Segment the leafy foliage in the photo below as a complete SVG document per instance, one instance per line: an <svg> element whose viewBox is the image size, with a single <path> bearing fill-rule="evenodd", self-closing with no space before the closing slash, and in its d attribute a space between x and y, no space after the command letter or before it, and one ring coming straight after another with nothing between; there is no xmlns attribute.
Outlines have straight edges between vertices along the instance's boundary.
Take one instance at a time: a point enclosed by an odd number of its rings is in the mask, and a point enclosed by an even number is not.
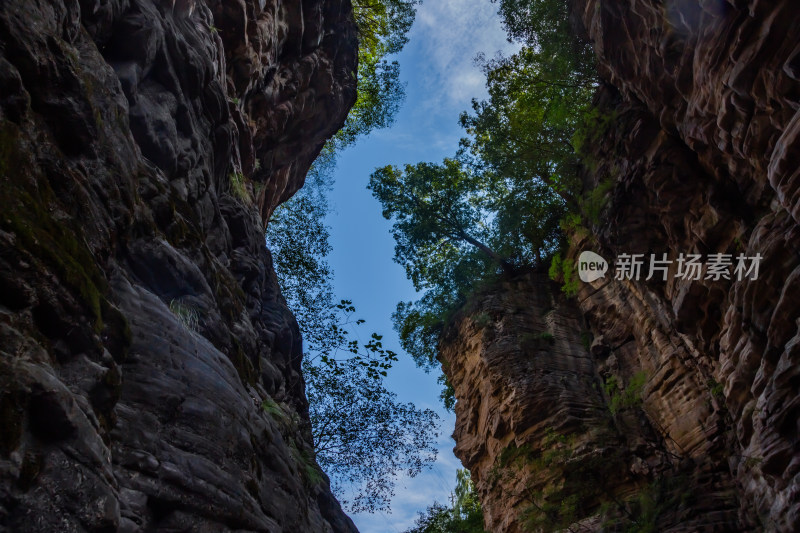
<svg viewBox="0 0 800 533"><path fill-rule="evenodd" d="M327 195L333 183L331 176L339 152L373 130L390 126L404 98L404 88L399 79L399 64L386 58L400 51L407 41L407 33L413 22L418 0L353 0L353 8L359 36L358 97L342 129L327 143L308 174L305 185L293 198L276 209L266 229L266 238L284 297L296 316L305 340L304 368L317 460L331 476L334 490L351 511L371 511L388 508L396 474L402 471L411 477L435 459L438 417L432 411L397 402L395 395L386 389L382 382L398 355L383 346L381 336L374 333L365 341L360 340L357 329L365 321L354 318L355 308L350 300L336 300L331 286L333 272L326 259L330 251L329 230L323 222L329 210ZM265 411L277 416L280 409L265 403Z"/></svg>
<svg viewBox="0 0 800 533"><path fill-rule="evenodd" d="M638 371L629 379L628 386L624 388L620 386L615 376L611 376L604 381L604 389L609 398L609 409L612 415L623 409L637 407L642 404L642 394L648 378L647 373L643 371Z"/></svg>
<svg viewBox="0 0 800 533"><path fill-rule="evenodd" d="M475 249L485 254L485 258L504 268L509 266L508 261L482 241L491 235L486 231L490 223L490 200L485 192L488 186L485 176L472 171L458 160L446 159L442 165L423 163L413 166L407 164L404 171L388 166L377 170L371 175L369 187L383 206L383 217L396 220L392 232L396 240L395 260L404 266L407 274L419 291L443 281L442 267L470 254Z"/></svg>
<svg viewBox="0 0 800 533"><path fill-rule="evenodd" d="M615 494L615 484L620 472L627 469L628 458L619 450L601 453L580 443L577 433L562 434L548 427L538 443L518 446L513 442L500 453L492 470L492 482L504 481L505 487L513 487L508 498L517 498L527 503L521 516L525 531L560 532L585 530L580 521L593 515L602 519L602 530L636 533L659 531L665 524L661 521L666 514L675 512L692 498L690 475L696 475L690 462L680 469L662 472L646 485L640 484L633 494L627 491L624 500Z"/></svg>
<svg viewBox="0 0 800 533"><path fill-rule="evenodd" d="M395 261L402 264L417 290L424 291L423 297L415 303L401 301L393 317L403 346L421 366L432 368L435 363L436 341L443 325L443 314L463 301L476 280L512 268L511 263L492 248L495 243L486 239L493 239L491 214L484 176L473 171L458 160L448 159L440 165L425 163L407 166L402 170L389 166L377 170L371 175L369 188L384 206L383 215L395 221L392 231L396 241Z"/></svg>
<svg viewBox="0 0 800 533"><path fill-rule="evenodd" d="M435 459L438 418L434 411L416 409L413 405L398 402L395 395L385 388L383 380L398 356L383 345L382 336L374 332L362 341L357 331L365 320L356 317L356 310L350 300L335 301L331 284L333 273L325 258L330 251L329 232L323 221L327 208L324 179L313 173L305 186L294 198L279 209L267 229L267 241L273 253L276 272L287 304L295 313L305 340L304 372L317 460L331 477L333 489L345 505L353 512L387 509L393 492L395 474L403 472L412 477Z"/></svg>
<svg viewBox="0 0 800 533"><path fill-rule="evenodd" d="M251 205L253 200L248 189L244 175L240 172L232 172L229 176L232 194L242 202L247 205Z"/></svg>
<svg viewBox="0 0 800 533"><path fill-rule="evenodd" d="M440 394L440 399L447 410L453 411L456 401L454 388L443 372L437 379L437 383L441 384L443 388Z"/></svg>
<svg viewBox="0 0 800 533"><path fill-rule="evenodd" d="M413 404L397 402L395 394L386 389L381 381L370 374L370 368L363 366L356 357L329 365L317 365L307 359L304 365L317 458L323 469L332 477L333 489L344 505L354 512L387 510L393 493L394 479L400 472L412 477L436 459L435 437L439 418L431 409L419 410Z"/></svg>
<svg viewBox="0 0 800 533"><path fill-rule="evenodd" d="M510 36L526 45L515 55L484 62L489 94L487 101L473 101L471 113L462 113L461 122L467 133L456 156L439 164L421 163L400 168L389 166L377 169L370 178L370 188L383 207L383 215L394 222L395 260L402 265L422 297L415 302L400 302L393 318L403 346L426 370L436 366L437 341L448 316L480 284L490 283L521 268L543 266L564 242L561 220L583 205L577 172L579 161L574 142L576 136L586 140L587 135L579 131L584 118L589 115L592 96L597 85L591 48L573 34L569 26L567 3L560 0L500 0L500 12ZM606 189L597 193L590 205L596 213L601 209ZM567 291L574 292L577 282L573 280Z"/></svg>
<svg viewBox="0 0 800 533"><path fill-rule="evenodd" d="M569 24L568 2L561 0L500 0L500 13L510 37L524 43L524 47L515 55L485 63L490 100L482 102L473 101L473 114L462 113L461 122L473 138L464 145L496 171L514 180L541 179L569 198L577 188L576 177L577 157L572 140L590 109L591 99L597 85L592 48L575 35Z"/></svg>
<svg viewBox="0 0 800 533"><path fill-rule="evenodd" d="M492 470L493 482L504 481L504 486L512 488L510 497L526 502L521 518L524 524L524 530L549 532L564 531L577 531L572 528L575 522L595 511L600 501L612 493L608 482L625 466L620 454L603 454L580 445L576 434L562 434L552 428L546 428L545 433L537 443L528 443L518 446L512 442L497 458Z"/></svg>
<svg viewBox="0 0 800 533"><path fill-rule="evenodd" d="M266 229L266 241L272 253L274 265L284 296L304 330L304 339L307 349L324 345L331 324L336 322L334 297L330 281L334 273L326 259L331 249L329 242L329 229L323 222L328 209L322 178L312 175L307 180L306 185L290 201L278 207Z"/></svg>
<svg viewBox="0 0 800 533"><path fill-rule="evenodd" d="M548 273L551 280L562 282L562 290L567 296L572 297L576 295L579 289L578 279L574 261L569 259L562 259L561 254L557 252L552 258Z"/></svg>
<svg viewBox="0 0 800 533"><path fill-rule="evenodd" d="M358 68L358 98L350 112L343 127L329 142L328 150L335 152L355 142L357 138L375 129L385 128L391 125L394 117L405 97L404 86L399 80L399 65L397 61L388 61L386 57L401 51L408 39L407 34L413 24L418 0L353 0L353 10L359 37Z"/></svg>
<svg viewBox="0 0 800 533"><path fill-rule="evenodd" d="M529 212L528 216L520 221L510 218L509 228L518 223L528 243L557 245L550 236L559 232L559 220L579 207L581 189L577 175L579 158L576 142L592 136L586 130L600 119L590 104L598 83L591 46L572 31L569 21L569 3L562 0L499 0L499 10L510 38L522 42L524 46L516 55L485 62L489 98L485 101L472 101L472 113L461 114L461 123L470 136L462 141L462 152L466 152L484 168L499 176L509 192L507 201L498 210L502 218L506 213ZM552 191L557 192L564 202L544 201Z"/></svg>
<svg viewBox="0 0 800 533"><path fill-rule="evenodd" d="M369 187L383 205L383 216L394 221L392 232L396 242L395 261L403 265L415 288L424 294L417 302L400 302L394 318L403 346L422 367L434 368L437 340L449 311L460 305L479 283L495 281L502 273L512 273L520 266L534 263L555 247L559 237L558 221L563 203L545 183L525 184L525 192L498 175L458 159L447 159L441 164L423 163L405 166L403 170L390 166L378 169L371 175ZM529 200L524 202L525 194L530 194Z"/></svg>
<svg viewBox="0 0 800 533"><path fill-rule="evenodd" d="M424 513L420 513L414 527L406 531L406 533L484 533L483 524L483 514L468 471L460 468L457 472L457 482L455 490L451 495L452 504L449 508L435 501Z"/></svg>
<svg viewBox="0 0 800 533"><path fill-rule="evenodd" d="M284 296L298 319L305 341L304 368L317 461L331 476L333 489L348 508L354 512L387 509L394 488L394 477L402 471L411 477L435 460L438 417L434 412L398 402L395 395L386 389L382 381L398 355L383 346L381 336L373 332L365 342L360 340L356 329L365 321L355 318L355 308L350 300L335 300L331 284L334 273L326 259L330 251L329 230L323 222L328 210L327 194L332 184L330 176L335 165L336 151L371 129L388 125L396 109L370 107L365 103L349 116L348 123L350 129L327 146L315 163L307 178L305 187L277 209L266 230L266 240L273 254L274 264ZM362 78L359 90L361 104L374 96L397 98L381 89L369 86L369 79ZM372 96L362 98L363 91L372 91ZM265 405L267 412L279 412Z"/></svg>
<svg viewBox="0 0 800 533"><path fill-rule="evenodd" d="M707 382L710 392L712 396L718 399L722 399L724 396L724 385L711 378Z"/></svg>
<svg viewBox="0 0 800 533"><path fill-rule="evenodd" d="M616 501L601 508L601 514L605 515L605 519L602 525L604 529L629 533L653 533L664 528L664 517L676 511L690 503L694 497L692 490L692 476L681 472L673 472L668 476L658 476L646 486L642 488L632 497L622 502Z"/></svg>

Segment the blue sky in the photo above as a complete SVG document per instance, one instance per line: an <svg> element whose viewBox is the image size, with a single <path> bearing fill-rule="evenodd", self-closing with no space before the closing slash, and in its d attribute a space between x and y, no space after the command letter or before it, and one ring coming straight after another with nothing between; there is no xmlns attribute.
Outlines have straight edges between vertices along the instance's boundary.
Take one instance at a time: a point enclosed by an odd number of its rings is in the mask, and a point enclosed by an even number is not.
<svg viewBox="0 0 800 533"><path fill-rule="evenodd" d="M375 132L341 154L335 174L336 183L330 198L333 209L328 219L333 249L329 260L335 271L334 289L339 297L353 300L359 316L366 319L365 330L385 334L384 343L400 353L396 335L392 328L391 315L398 301L415 299L416 295L402 268L392 262L394 243L390 233L390 223L382 218L380 206L366 188L369 175L376 167L426 161L437 162L454 154L463 131L458 124L459 113L470 108L470 99L486 97L485 77L473 60L480 51L490 58L501 50L506 53L512 51L496 14L496 5L487 0L426 0L419 7L409 43L398 57L406 87L407 98L392 128ZM362 533L402 532L412 525L417 514L437 499L444 504L455 484L455 471L461 464L452 452L454 441L450 438L456 418L444 410L438 398L440 390L435 373L427 374L417 368L408 356L403 356L390 373L387 386L396 393L401 401L412 401L420 408L431 407L442 416L439 458L434 468L412 479L400 478L397 484L391 513L361 514L352 517Z"/></svg>

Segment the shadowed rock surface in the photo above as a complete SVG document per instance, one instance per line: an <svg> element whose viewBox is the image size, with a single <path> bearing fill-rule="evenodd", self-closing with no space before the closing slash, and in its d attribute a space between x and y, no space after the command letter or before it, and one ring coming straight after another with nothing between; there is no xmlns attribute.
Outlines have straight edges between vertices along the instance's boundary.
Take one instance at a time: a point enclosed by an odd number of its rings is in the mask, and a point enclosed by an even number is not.
<svg viewBox="0 0 800 533"><path fill-rule="evenodd" d="M613 265L608 278L581 286L575 303L562 301L541 277L515 279L476 299L455 320L441 349L445 369L457 393L456 453L473 472L491 531L521 531L525 525L546 530L614 530L616 520L642 528L650 524L659 531L796 531L800 529L800 350L800 166L800 47L794 34L800 23L800 13L795 2L682 1L676 2L578 0L573 6L596 50L604 83L596 102L610 123L592 142L584 193L612 180L598 221L572 236L571 259L590 249L612 261L621 254L646 254L642 280L614 280ZM761 257L758 279L675 279L680 254L729 254ZM674 261L667 280L644 281L651 253ZM491 319L480 328L473 319L482 312ZM553 335L553 345L543 341L542 332Z"/></svg>
<svg viewBox="0 0 800 533"><path fill-rule="evenodd" d="M300 362L301 352L299 329L281 297L263 236L263 223L278 204L302 186L306 171L327 137L339 128L355 98L356 39L350 1L40 0L6 0L0 3L0 470L0 529L14 532L155 531L355 531L314 461ZM261 406L265 402L285 413L273 419Z"/></svg>

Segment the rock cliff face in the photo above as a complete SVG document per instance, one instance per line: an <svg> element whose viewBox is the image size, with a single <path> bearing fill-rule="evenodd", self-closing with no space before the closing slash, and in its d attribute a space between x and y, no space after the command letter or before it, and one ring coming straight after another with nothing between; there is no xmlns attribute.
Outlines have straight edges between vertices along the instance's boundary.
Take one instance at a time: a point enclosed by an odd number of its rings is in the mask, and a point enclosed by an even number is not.
<svg viewBox="0 0 800 533"><path fill-rule="evenodd" d="M280 295L263 236L263 224L273 209L302 185L305 173L326 139L340 126L355 98L356 41L350 0L204 0L5 0L0 3L0 443L0 530L26 532L81 531L356 531L339 506L314 461L300 363L299 328Z"/></svg>
<svg viewBox="0 0 800 533"><path fill-rule="evenodd" d="M729 471L717 399L704 383L700 387L678 361L663 357L658 381L631 356L638 355L632 342L610 349L595 339L578 304L566 299L544 273L521 276L475 298L456 318L443 342L442 358L457 395L456 453L471 471L481 498L488 530L506 532L571 530L580 531L636 527L638 531L746 530L749 526L739 519L735 482ZM674 425L688 433L674 439L668 431Z"/></svg>
<svg viewBox="0 0 800 533"><path fill-rule="evenodd" d="M561 301L541 277L519 278L477 299L457 316L442 347L443 365L457 391L457 453L474 474L491 531L521 531L525 527L582 530L613 529L614 522L663 531L797 531L800 527L800 394L800 169L800 47L792 33L800 24L800 11L793 2L686 1L680 2L578 0L573 7L596 50L604 83L597 100L607 124L594 141L584 189L609 188L598 219L573 235L570 258L590 249L613 261L622 254L645 254L641 280L614 280L614 265L606 278L581 286L575 302ZM679 254L731 254L731 279L677 279ZM758 278L738 280L733 271L738 255L761 256ZM645 280L651 253L674 261L666 279Z"/></svg>

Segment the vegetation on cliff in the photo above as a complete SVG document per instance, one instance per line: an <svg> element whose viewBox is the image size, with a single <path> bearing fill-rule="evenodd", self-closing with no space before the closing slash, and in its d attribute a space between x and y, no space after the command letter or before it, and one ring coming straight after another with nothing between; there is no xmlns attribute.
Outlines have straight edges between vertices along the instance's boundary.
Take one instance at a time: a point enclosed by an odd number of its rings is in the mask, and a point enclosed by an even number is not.
<svg viewBox="0 0 800 533"><path fill-rule="evenodd" d="M359 35L358 98L343 127L327 144L309 173L304 188L276 210L266 229L267 243L272 252L281 289L301 328L304 340L303 370L317 461L331 478L332 488L343 505L352 512L371 512L388 509L396 475L402 473L413 477L435 460L438 417L431 409L417 409L413 404L398 402L395 394L385 388L383 381L398 355L383 347L380 335L373 333L363 341L359 334L363 320L355 318L355 308L350 301L337 299L332 288L333 272L326 259L330 250L329 231L324 222L328 209L327 193L332 185L331 175L339 152L373 130L390 126L404 96L397 62L387 60L387 56L400 51L407 41L406 35L414 19L416 0L383 0L372 2L357 0L353 4Z"/></svg>
<svg viewBox="0 0 800 533"><path fill-rule="evenodd" d="M460 468L457 472L456 487L450 497L452 505L448 506L436 502L428 507L426 511L420 513L413 527L404 533L484 533L483 516L479 500L477 495L468 470Z"/></svg>
<svg viewBox="0 0 800 533"><path fill-rule="evenodd" d="M383 206L383 215L394 222L395 256L422 295L417 302L401 302L393 318L403 346L423 368L435 368L438 338L452 310L460 306L475 289L513 271L546 265L564 241L562 225L567 214L581 211L582 200L578 177L580 142L588 134L580 129L590 115L591 99L597 84L591 47L571 31L566 3L558 0L500 0L499 5L509 37L524 43L519 53L484 63L489 93L488 101L473 101L472 112L462 113L461 122L467 133L456 156L439 164L422 163L399 168L388 166L374 171L369 187Z"/></svg>
<svg viewBox="0 0 800 533"><path fill-rule="evenodd" d="M420 0L353 0L353 10L359 34L358 75L358 95L356 103L350 111L343 127L328 143L328 151L335 152L355 142L357 138L366 135L373 130L390 126L404 98L404 88L399 79L399 63L386 57L400 52L408 40L407 34L415 18L415 9Z"/></svg>

